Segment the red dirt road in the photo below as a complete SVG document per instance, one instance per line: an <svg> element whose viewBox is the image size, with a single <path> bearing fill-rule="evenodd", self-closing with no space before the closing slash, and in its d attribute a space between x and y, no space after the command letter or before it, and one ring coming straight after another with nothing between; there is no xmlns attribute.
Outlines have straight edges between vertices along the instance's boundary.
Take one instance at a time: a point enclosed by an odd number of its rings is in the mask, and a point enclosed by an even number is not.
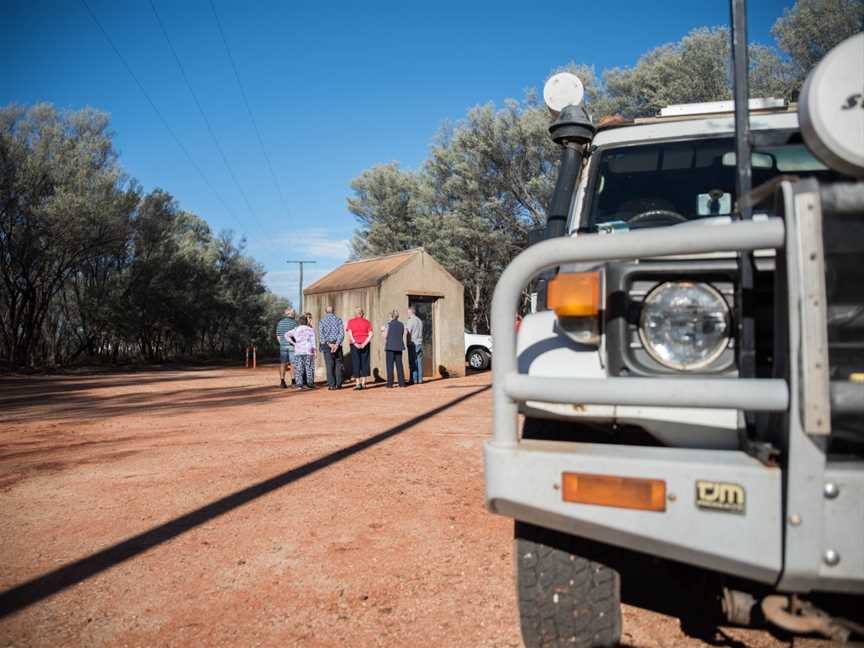
<svg viewBox="0 0 864 648"><path fill-rule="evenodd" d="M17 609L0 618L0 645L417 646L520 646L512 578L512 522L484 510L481 448L490 431L489 373L404 389L299 393L277 389L274 368L213 369L0 379L0 610ZM678 620L627 606L623 638L628 646L704 646L681 632ZM740 646L784 646L763 632L725 631Z"/></svg>

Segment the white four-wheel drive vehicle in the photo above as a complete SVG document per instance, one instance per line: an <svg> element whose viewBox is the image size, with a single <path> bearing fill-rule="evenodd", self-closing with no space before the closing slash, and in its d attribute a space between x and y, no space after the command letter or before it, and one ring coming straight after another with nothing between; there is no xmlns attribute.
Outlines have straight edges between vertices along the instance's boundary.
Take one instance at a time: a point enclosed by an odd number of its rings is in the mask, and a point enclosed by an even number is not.
<svg viewBox="0 0 864 648"><path fill-rule="evenodd" d="M595 128L580 107L582 85L573 75L556 75L548 81L543 95L556 118L549 131L562 149L559 175L548 212L547 239L519 254L500 277L491 307L496 356L493 372L493 438L485 447L486 502L491 512L515 518L517 599L526 646L614 646L621 639L621 600L677 614L690 626L697 613L711 623L770 624L790 633L813 633L841 641L864 633L864 180L864 59L864 33L841 44L810 74L797 108L779 100L747 100L740 0L734 0L735 102L670 106L655 117ZM512 321L524 289L536 281L541 311L525 317L517 336Z"/></svg>
<svg viewBox="0 0 864 648"><path fill-rule="evenodd" d="M465 346L465 356L466 362L473 370L485 370L490 366L492 353L492 337L489 335L478 334L472 333L466 330L464 342Z"/></svg>

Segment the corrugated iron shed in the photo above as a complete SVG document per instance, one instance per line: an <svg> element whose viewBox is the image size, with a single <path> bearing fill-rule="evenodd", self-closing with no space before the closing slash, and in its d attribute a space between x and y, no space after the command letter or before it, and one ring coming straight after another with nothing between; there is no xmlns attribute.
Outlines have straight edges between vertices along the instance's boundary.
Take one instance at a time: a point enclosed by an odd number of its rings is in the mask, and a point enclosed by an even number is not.
<svg viewBox="0 0 864 648"><path fill-rule="evenodd" d="M304 290L304 294L317 294L376 286L414 256L422 250L418 248L371 259L348 262L337 268L314 283Z"/></svg>

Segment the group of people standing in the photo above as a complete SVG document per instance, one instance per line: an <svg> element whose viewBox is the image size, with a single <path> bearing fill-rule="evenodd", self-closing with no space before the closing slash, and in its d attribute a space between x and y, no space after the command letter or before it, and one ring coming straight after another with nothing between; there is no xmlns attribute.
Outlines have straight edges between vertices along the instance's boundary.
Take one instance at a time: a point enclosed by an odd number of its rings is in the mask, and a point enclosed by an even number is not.
<svg viewBox="0 0 864 648"><path fill-rule="evenodd" d="M327 306L318 327L317 343L310 312L299 316L293 308L286 309L285 316L276 325L276 335L280 348L280 386L287 389L286 377L287 367L291 367L297 389L314 389L314 365L316 352L321 351L325 365L329 390L341 389L343 380L343 345L346 335L349 342L355 390L363 390L371 373L370 348L374 330L362 308L356 308L354 317L345 324L334 312L333 306ZM410 384L421 384L423 380L422 358L423 322L410 307L404 325L399 319L398 309L391 311L389 321L380 327L385 346L387 387L394 387L394 370L399 387L406 387L406 382L403 367L403 353L407 348L410 373Z"/></svg>

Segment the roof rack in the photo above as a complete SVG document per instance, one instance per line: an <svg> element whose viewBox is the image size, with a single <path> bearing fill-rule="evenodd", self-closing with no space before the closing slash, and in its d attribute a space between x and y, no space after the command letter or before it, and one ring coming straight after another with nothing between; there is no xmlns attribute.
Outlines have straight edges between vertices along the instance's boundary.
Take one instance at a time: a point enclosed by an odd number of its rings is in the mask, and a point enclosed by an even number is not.
<svg viewBox="0 0 864 648"><path fill-rule="evenodd" d="M686 116L691 115L734 112L734 102L731 100L721 101L670 105L661 109L659 115L661 117ZM786 100L781 98L750 98L748 105L750 111L759 110L784 109L788 106Z"/></svg>

